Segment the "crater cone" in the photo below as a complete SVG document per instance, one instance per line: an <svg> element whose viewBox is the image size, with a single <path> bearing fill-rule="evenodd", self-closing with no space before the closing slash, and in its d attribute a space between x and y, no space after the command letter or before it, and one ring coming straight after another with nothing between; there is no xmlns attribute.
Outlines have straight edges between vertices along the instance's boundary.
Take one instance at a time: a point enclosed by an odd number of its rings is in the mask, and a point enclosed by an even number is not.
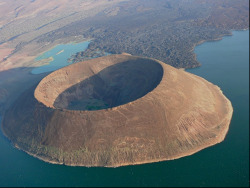
<svg viewBox="0 0 250 188"><path fill-rule="evenodd" d="M154 59L145 58L122 54L103 57L90 60L70 65L54 72L42 79L39 84L24 92L20 97L6 113L3 120L3 130L5 134L15 145L28 153L48 162L61 164L83 166L107 166L111 167L160 161L174 159L193 154L200 150L220 142L224 139L228 130L233 111L230 101L224 96L219 88L202 78L172 67Z"/></svg>

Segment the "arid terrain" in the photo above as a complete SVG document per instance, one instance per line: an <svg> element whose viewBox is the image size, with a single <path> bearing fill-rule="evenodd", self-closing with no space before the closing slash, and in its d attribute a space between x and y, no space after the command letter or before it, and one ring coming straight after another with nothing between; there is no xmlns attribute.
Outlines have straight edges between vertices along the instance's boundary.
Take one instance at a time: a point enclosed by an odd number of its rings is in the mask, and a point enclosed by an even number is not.
<svg viewBox="0 0 250 188"><path fill-rule="evenodd" d="M127 52L133 55L155 58L175 67L182 68L188 68L200 66L200 63L196 59L193 49L198 44L205 41L218 39L225 35L230 35L232 29L249 29L249 1L245 0L187 0L174 1L172 0L161 0L157 1L145 0L118 0L114 1L106 0L84 0L86 1L75 0L71 1L67 0L58 1L54 0L1 0L0 5L0 112L3 115L5 109L13 102L16 97L26 89L30 82L38 81L41 76L29 74L30 70L47 62L37 62L33 60L39 55L58 44L72 42L80 42L91 38L91 42L88 49L70 57L75 62L81 61L86 57L90 57L97 52L103 53L118 53Z"/></svg>
<svg viewBox="0 0 250 188"><path fill-rule="evenodd" d="M7 109L16 105L15 101L21 96L24 96L32 90L30 88L50 73L32 75L31 70L35 67L48 63L44 61L37 62L34 58L59 44L92 40L87 50L73 54L68 58L76 62L82 61L84 58L106 53L117 54L125 52L134 55L157 59L176 68L194 68L202 65L197 61L193 50L195 46L205 41L217 40L226 35L231 35L231 30L249 29L249 0L182 0L178 1L170 0L83 0L63 0L59 1L53 0L1 0L0 5L0 116L4 117ZM76 97L65 106L61 106L63 98L76 88L69 88L68 93L61 93L56 100L54 105L59 108L78 109L83 105L85 110L103 110L107 107L111 107L115 104L126 104L126 100L118 102L114 100L111 104L108 97L104 100L82 101ZM106 92L107 96L109 91L120 92L117 88L113 90L104 86L101 91L94 89L95 93ZM84 83L82 87L96 81L95 79ZM136 102L144 92L134 98ZM72 164L70 160L66 157L66 164ZM142 88L142 92L149 90L146 88ZM165 154L159 154L162 160ZM23 150L29 151L22 145ZM184 84L186 80L179 80ZM35 148L31 153L39 150ZM97 161L92 163L97 165ZM30 110L35 108L31 106ZM27 112L28 108L24 107Z"/></svg>
<svg viewBox="0 0 250 188"><path fill-rule="evenodd" d="M179 158L193 153L222 141L228 130L233 110L230 102L222 93L220 88L199 77L181 70L176 69L157 60L127 55L111 55L74 64L55 71L42 79L40 83L35 85L22 94L5 114L3 122L3 130L5 134L13 143L17 147L43 160L54 163L78 166L105 166L112 167L135 164L139 164ZM83 101L81 108L70 108L70 104L74 101ZM89 110L88 105L94 107Z"/></svg>
<svg viewBox="0 0 250 188"><path fill-rule="evenodd" d="M23 66L32 66L33 57L57 44L72 41L80 41L88 39L93 39L86 54L98 51L103 51L111 53L118 53L127 52L133 55L137 55L156 58L175 67L182 68L188 68L200 66L200 63L196 61L195 56L192 50L194 46L202 41L213 40L219 38L224 35L230 35L232 29L245 29L249 28L249 2L246 0L192 0L186 1L160 0L156 2L149 0L118 0L114 1L104 0L87 0L83 1L77 0L70 1L66 0L61 1L41 0L30 1L26 0L12 1L14 0L2 0L0 4L0 70Z"/></svg>

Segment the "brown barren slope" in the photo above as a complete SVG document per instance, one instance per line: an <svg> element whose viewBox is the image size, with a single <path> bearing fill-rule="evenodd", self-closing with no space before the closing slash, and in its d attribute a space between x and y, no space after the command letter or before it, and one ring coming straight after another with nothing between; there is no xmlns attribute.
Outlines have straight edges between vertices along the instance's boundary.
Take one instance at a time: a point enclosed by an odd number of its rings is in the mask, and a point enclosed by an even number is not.
<svg viewBox="0 0 250 188"><path fill-rule="evenodd" d="M32 155L49 162L77 166L106 166L111 167L152 162L175 159L192 154L202 149L223 141L228 130L233 111L231 103L222 93L220 88L200 77L172 67L157 60L126 55L114 55L94 59L74 64L56 71L47 76L36 86L26 91L6 113L3 122L3 129L8 138L18 147ZM77 102L81 102L81 107L77 106ZM77 110L70 110L70 108L77 108Z"/></svg>

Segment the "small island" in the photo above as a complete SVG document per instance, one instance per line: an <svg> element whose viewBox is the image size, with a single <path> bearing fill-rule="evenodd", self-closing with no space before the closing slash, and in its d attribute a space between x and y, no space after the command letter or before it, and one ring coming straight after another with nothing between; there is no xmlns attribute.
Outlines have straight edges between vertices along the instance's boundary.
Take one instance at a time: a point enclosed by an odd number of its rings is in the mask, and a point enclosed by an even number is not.
<svg viewBox="0 0 250 188"><path fill-rule="evenodd" d="M64 49L62 50L55 54L58 55L64 52Z"/></svg>
<svg viewBox="0 0 250 188"><path fill-rule="evenodd" d="M76 63L53 72L44 78L39 83L23 93L17 101L6 111L3 121L3 132L15 146L38 158L51 163L62 164L73 166L97 166L114 167L170 160L190 155L203 149L223 141L228 131L233 111L231 103L223 94L219 87L200 77L175 68L155 59L133 56L125 54L107 56Z"/></svg>

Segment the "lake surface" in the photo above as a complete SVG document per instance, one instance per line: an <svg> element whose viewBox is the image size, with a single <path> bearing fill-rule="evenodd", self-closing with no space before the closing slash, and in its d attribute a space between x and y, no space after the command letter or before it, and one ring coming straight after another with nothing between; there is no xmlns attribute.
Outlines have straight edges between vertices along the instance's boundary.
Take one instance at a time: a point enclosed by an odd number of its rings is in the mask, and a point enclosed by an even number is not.
<svg viewBox="0 0 250 188"><path fill-rule="evenodd" d="M249 86L249 31L234 31L232 36L225 37L220 41L202 43L194 49L198 59L202 64L201 68L192 69L187 71L203 77L209 81L217 85L222 89L224 94L231 100L234 110L233 116L228 134L223 142L214 146L205 149L193 155L176 160L140 165L130 166L115 168L99 168L73 167L49 164L32 157L25 153L12 147L6 138L0 135L0 147L1 151L0 160L0 186L223 186L249 186Z"/></svg>
<svg viewBox="0 0 250 188"><path fill-rule="evenodd" d="M91 41L84 41L86 42L79 43L75 43L61 44L56 46L50 50L37 57L35 60L38 61L46 59L51 58L51 60L49 64L34 68L31 72L33 74L38 74L46 72L54 71L58 69L71 64L73 62L70 62L66 61L74 54L78 52L83 51L87 49L90 42Z"/></svg>

